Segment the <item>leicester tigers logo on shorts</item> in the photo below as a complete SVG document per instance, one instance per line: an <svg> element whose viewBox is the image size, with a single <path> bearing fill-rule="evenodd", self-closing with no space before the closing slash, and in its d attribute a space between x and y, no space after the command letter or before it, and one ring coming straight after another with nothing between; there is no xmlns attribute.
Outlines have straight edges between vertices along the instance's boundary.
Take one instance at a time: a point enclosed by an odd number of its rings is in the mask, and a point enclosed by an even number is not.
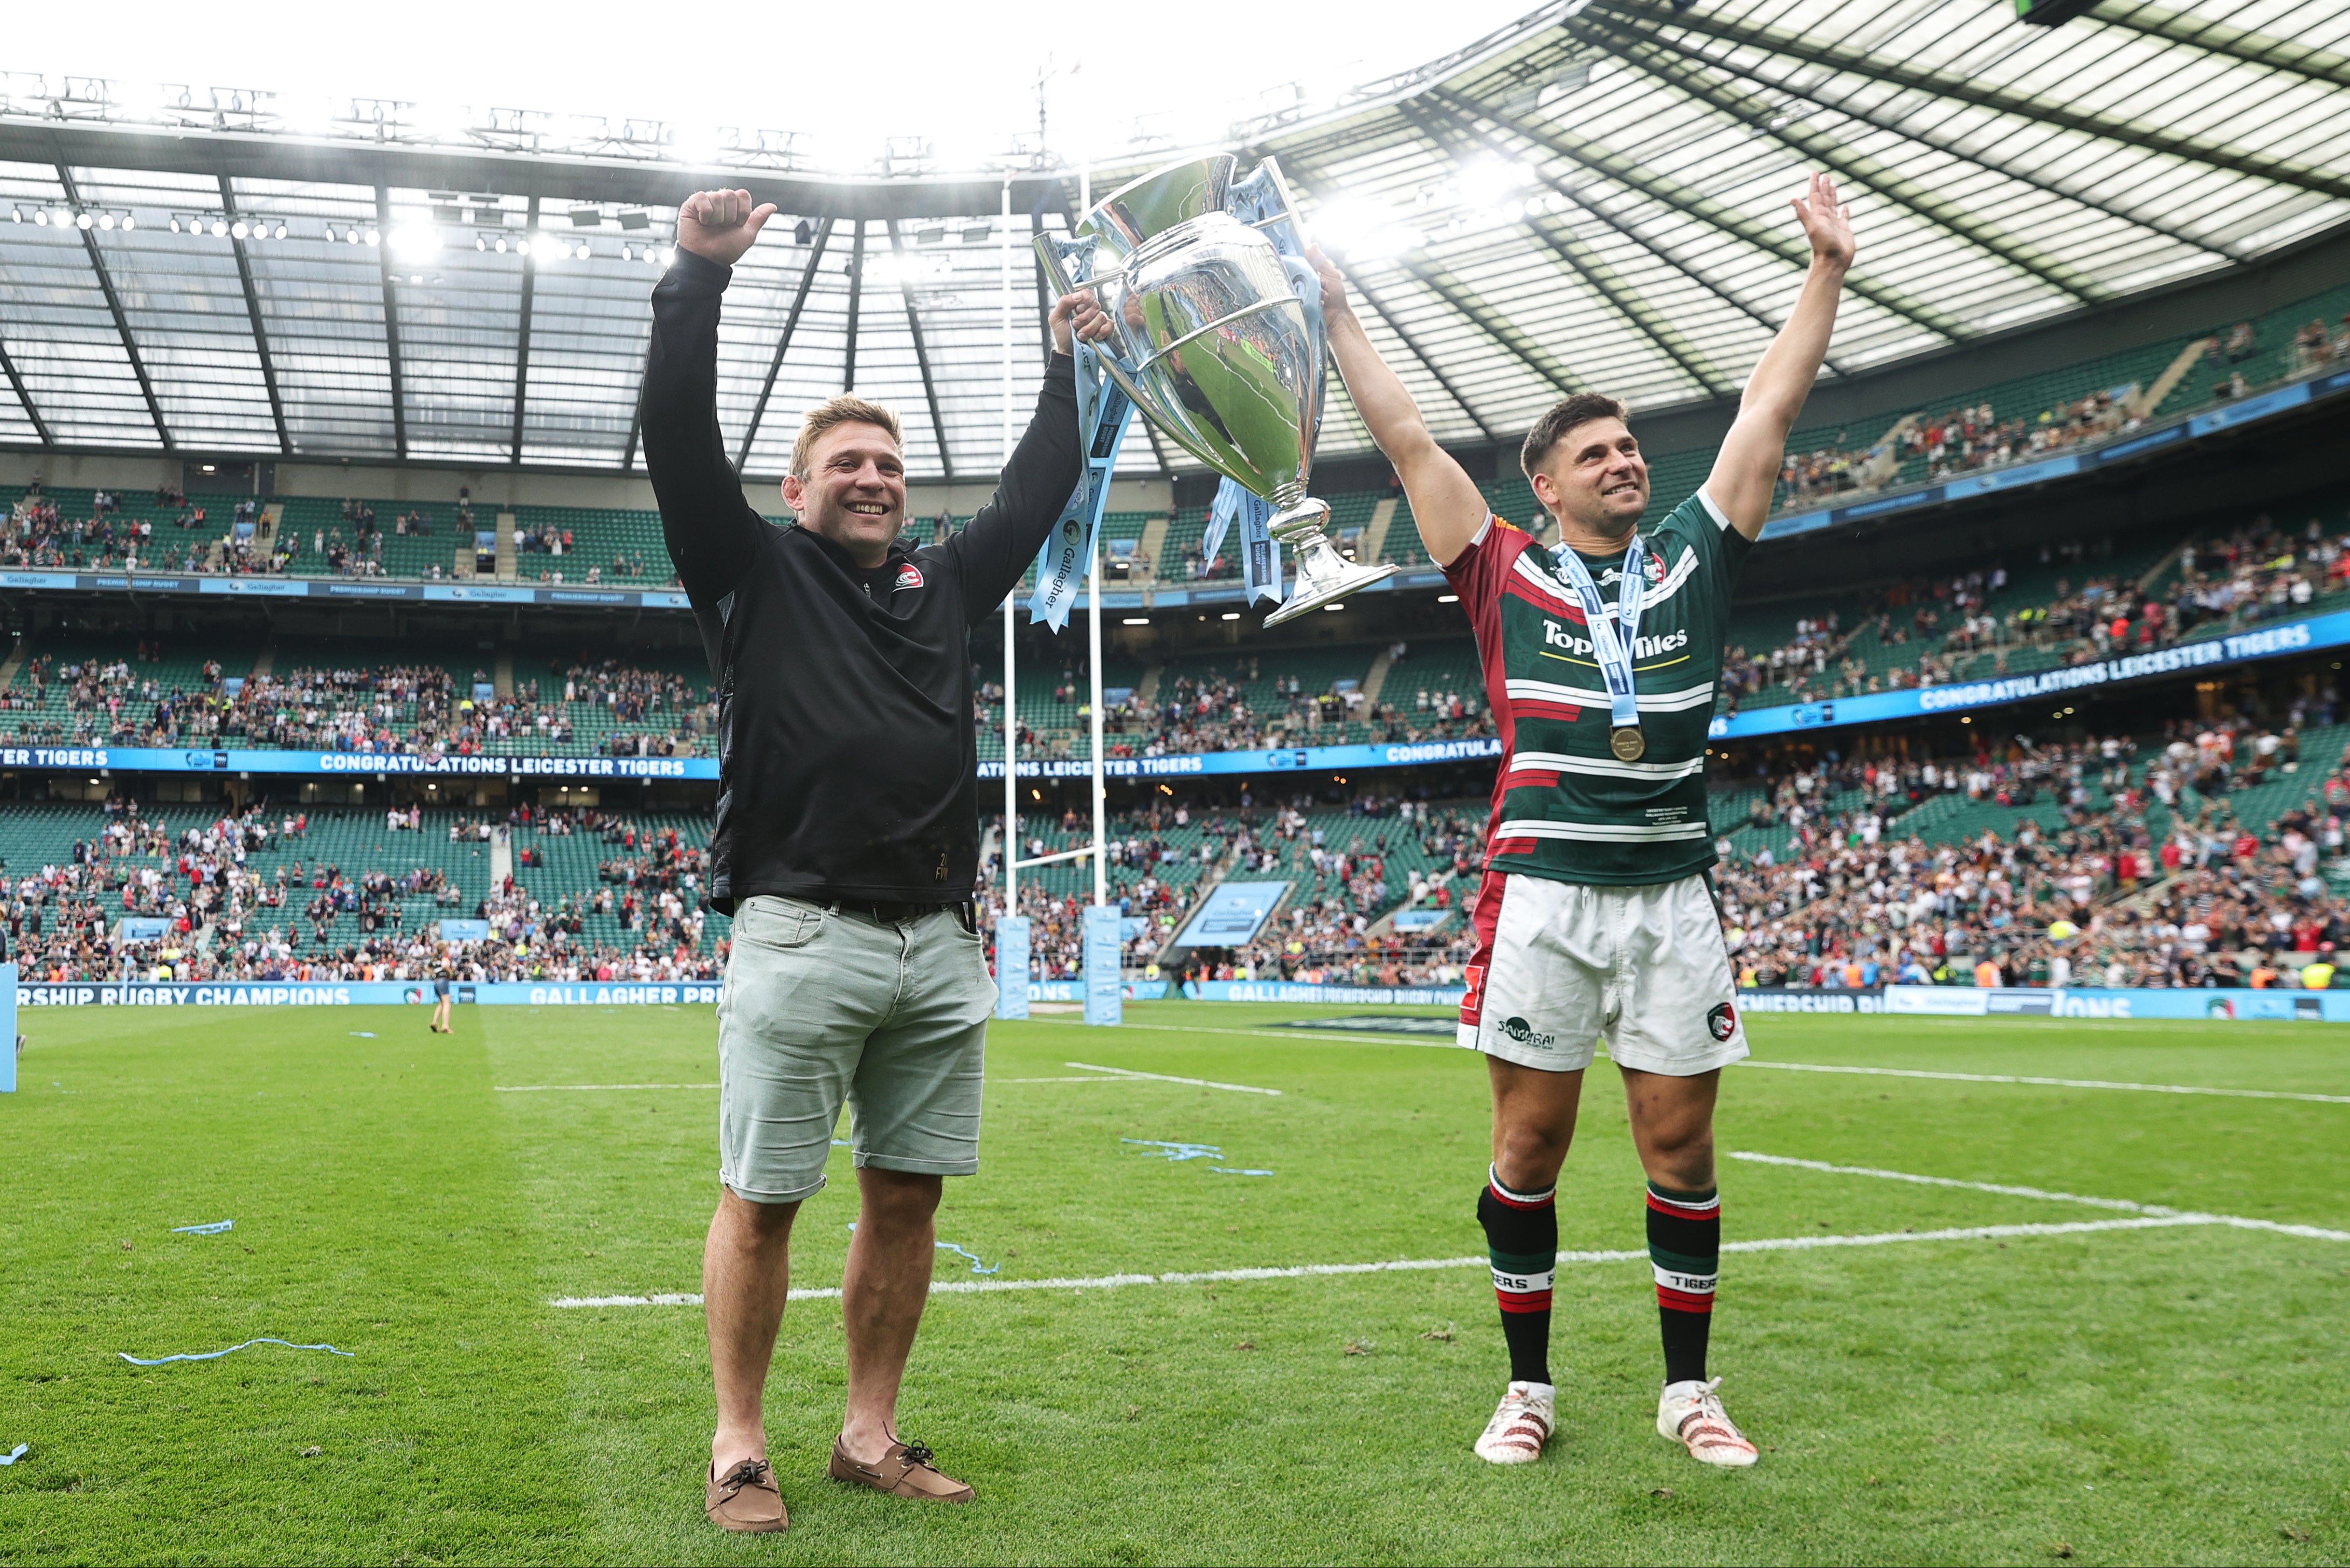
<svg viewBox="0 0 2350 1568"><path fill-rule="evenodd" d="M1734 1009L1729 1002L1723 1002L1715 1005L1706 1016L1710 1033L1718 1042L1727 1043L1736 1032L1738 1025Z"/></svg>

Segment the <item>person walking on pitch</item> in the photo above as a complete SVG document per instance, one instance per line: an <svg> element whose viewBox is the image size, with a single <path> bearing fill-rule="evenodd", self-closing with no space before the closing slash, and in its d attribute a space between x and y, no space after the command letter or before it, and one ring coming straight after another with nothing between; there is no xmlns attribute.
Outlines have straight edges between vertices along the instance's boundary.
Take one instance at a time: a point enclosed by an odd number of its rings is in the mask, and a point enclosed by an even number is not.
<svg viewBox="0 0 2350 1568"><path fill-rule="evenodd" d="M1369 342L1336 268L1315 252L1331 346L1355 406L1401 480L1423 540L1471 618L1503 750L1484 871L1471 913L1477 941L1460 1016L1459 1043L1485 1054L1492 1096L1492 1160L1479 1201L1511 1364L1507 1390L1474 1450L1495 1464L1537 1459L1557 1420L1548 1352L1557 1240L1555 1189L1575 1128L1583 1075L1603 1036L1624 1081L1634 1143L1647 1178L1645 1206L1665 1362L1657 1429L1713 1466L1752 1466L1758 1451L1728 1417L1706 1364L1721 1232L1711 1125L1721 1068L1748 1054L1713 892L1704 769L1727 619L1736 579L1769 512L1787 436L1822 365L1856 245L1848 214L1825 174L1793 206L1811 245L1810 266L1794 309L1748 380L1737 416L1701 489L1643 535L1650 477L1620 402L1586 391L1553 406L1525 437L1520 461L1539 504L1556 518L1562 541L1554 552L1492 514L1475 483L1432 439L1411 396Z"/></svg>
<svg viewBox="0 0 2350 1568"><path fill-rule="evenodd" d="M763 1432L763 1391L787 1294L789 1231L799 1205L822 1189L835 1127L846 1100L861 1202L841 1286L847 1370L846 1416L829 1463L833 1479L908 1498L962 1502L973 1494L896 1431L897 1397L929 1291L942 1177L976 1172L985 1027L995 999L972 906L980 848L969 630L1012 591L1058 519L1082 472L1071 334L1106 337L1110 323L1091 302L1064 296L1049 315L1054 345L1033 420L989 501L960 534L914 550L900 541L907 496L899 424L887 407L845 395L818 405L804 421L781 491L797 523L775 528L749 505L724 448L716 406L721 297L774 208L738 190L697 192L679 209L675 260L657 287L641 410L644 450L665 535L717 682L720 785L709 850L709 902L734 920L718 1017L720 1197L704 1248L704 1300L718 1413L703 1499L708 1518L731 1532L777 1532L787 1521Z"/></svg>

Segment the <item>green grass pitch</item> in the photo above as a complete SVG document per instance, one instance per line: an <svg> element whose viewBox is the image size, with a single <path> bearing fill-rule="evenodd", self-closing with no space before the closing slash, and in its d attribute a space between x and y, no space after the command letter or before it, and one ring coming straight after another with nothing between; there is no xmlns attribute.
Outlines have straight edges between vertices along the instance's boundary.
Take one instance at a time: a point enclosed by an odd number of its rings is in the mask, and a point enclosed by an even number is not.
<svg viewBox="0 0 2350 1568"><path fill-rule="evenodd" d="M711 1405L700 1312L691 1306L556 1308L555 1297L692 1292L714 1184L714 1094L705 1086L497 1093L501 1085L706 1084L715 1074L708 1009L461 1009L453 1037L428 1035L421 1009L28 1012L19 1095L0 1100L0 1451L31 1446L0 1478L0 1563L2320 1563L2350 1557L2345 1434L2350 1241L2210 1222L1726 1254L1712 1355L1731 1413L1765 1450L1752 1472L1706 1472L1652 1431L1660 1357L1645 1261L1562 1263L1554 1339L1563 1429L1540 1465L1498 1470L1470 1454L1505 1369L1491 1287L1477 1267L940 1294L918 1345L900 1425L979 1489L974 1507L942 1510L840 1489L823 1478L844 1381L837 1303L806 1299L787 1313L769 1397L771 1442L794 1526L783 1537L726 1538L699 1514ZM982 1176L951 1183L939 1232L1018 1280L1473 1257L1488 1134L1481 1063L1438 1042L1279 1031L1278 1023L1373 1009L1137 1005L1118 1032L1053 1016L993 1030ZM1742 1068L1725 1075L1721 1148L2306 1226L2342 1228L2350 1103ZM2350 1095L2350 1034L2319 1026L1756 1017L1756 1056L1773 1062ZM1724 1158L1725 1235L1731 1242L2158 1219L2127 1209ZM1612 1069L1600 1064L1560 1193L1564 1249L1638 1251L1643 1210ZM802 1210L795 1285L836 1286L854 1203L846 1149L835 1149L835 1185ZM135 1369L116 1357L212 1350L258 1335L340 1345L353 1359L264 1345L217 1360ZM1280 1090L1278 1096L1139 1078L1091 1082L1072 1062ZM1153 1158L1128 1137L1218 1145L1221 1160ZM942 1251L941 1281L975 1278ZM171 1231L230 1218L226 1234Z"/></svg>

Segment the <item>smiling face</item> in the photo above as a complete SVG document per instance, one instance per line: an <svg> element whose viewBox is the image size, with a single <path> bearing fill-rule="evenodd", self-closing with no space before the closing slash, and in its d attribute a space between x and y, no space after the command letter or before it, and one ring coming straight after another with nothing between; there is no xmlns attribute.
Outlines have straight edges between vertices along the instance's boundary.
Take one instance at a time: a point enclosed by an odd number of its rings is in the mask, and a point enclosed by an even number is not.
<svg viewBox="0 0 2350 1568"><path fill-rule="evenodd" d="M1531 481L1536 496L1570 534L1621 541L1646 512L1649 499L1649 475L1636 440L1621 418L1606 417L1589 420L1565 431L1544 456Z"/></svg>
<svg viewBox="0 0 2350 1568"><path fill-rule="evenodd" d="M806 528L837 544L863 566L878 566L886 559L888 547L903 525L906 496L902 454L896 438L885 427L852 420L826 430L810 443L805 472L794 472L782 482L783 499Z"/></svg>

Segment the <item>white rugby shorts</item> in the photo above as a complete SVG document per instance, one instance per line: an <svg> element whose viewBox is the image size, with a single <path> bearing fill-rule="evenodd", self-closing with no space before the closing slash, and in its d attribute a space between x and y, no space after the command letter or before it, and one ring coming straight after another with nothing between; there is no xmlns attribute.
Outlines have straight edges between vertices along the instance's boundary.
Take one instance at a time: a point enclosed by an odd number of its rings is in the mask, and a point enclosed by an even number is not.
<svg viewBox="0 0 2350 1568"><path fill-rule="evenodd" d="M1481 945L1467 972L1457 1043L1528 1067L1575 1072L1588 1067L1603 1035L1611 1058L1623 1067L1676 1076L1699 1075L1750 1054L1736 1005L1735 984L1712 893L1703 874L1650 886L1599 886L1489 870L1471 914Z"/></svg>

